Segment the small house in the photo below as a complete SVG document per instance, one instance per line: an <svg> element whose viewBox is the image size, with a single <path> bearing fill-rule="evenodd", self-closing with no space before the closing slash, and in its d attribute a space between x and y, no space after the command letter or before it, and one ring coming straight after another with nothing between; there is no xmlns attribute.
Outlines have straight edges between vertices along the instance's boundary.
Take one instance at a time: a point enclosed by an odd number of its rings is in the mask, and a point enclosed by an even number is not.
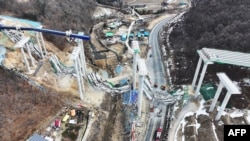
<svg viewBox="0 0 250 141"><path fill-rule="evenodd" d="M118 21L117 22L113 22L108 24L108 27L111 29L116 29L122 25L122 22Z"/></svg>
<svg viewBox="0 0 250 141"><path fill-rule="evenodd" d="M36 133L34 134L28 139L25 141L49 141L46 139L42 136Z"/></svg>
<svg viewBox="0 0 250 141"><path fill-rule="evenodd" d="M72 119L68 121L70 122L68 123L73 124L77 124L77 121L74 119Z"/></svg>
<svg viewBox="0 0 250 141"><path fill-rule="evenodd" d="M45 139L48 141L54 141L53 138L46 136L45 135Z"/></svg>
<svg viewBox="0 0 250 141"><path fill-rule="evenodd" d="M127 35L126 34L122 34L121 39L121 41L126 41L127 37Z"/></svg>
<svg viewBox="0 0 250 141"><path fill-rule="evenodd" d="M105 35L106 38L113 37L114 35L114 33L112 32L106 32Z"/></svg>
<svg viewBox="0 0 250 141"><path fill-rule="evenodd" d="M70 116L67 114L66 114L63 119L62 122L66 122L69 118Z"/></svg>
<svg viewBox="0 0 250 141"><path fill-rule="evenodd" d="M56 119L54 123L54 125L56 128L61 127L61 120L60 119Z"/></svg>
<svg viewBox="0 0 250 141"><path fill-rule="evenodd" d="M138 39L139 38L141 38L143 34L139 32L137 34Z"/></svg>
<svg viewBox="0 0 250 141"><path fill-rule="evenodd" d="M147 31L144 32L144 37L149 37L149 32Z"/></svg>
<svg viewBox="0 0 250 141"><path fill-rule="evenodd" d="M143 35L145 30L145 29L140 29L140 31Z"/></svg>
<svg viewBox="0 0 250 141"><path fill-rule="evenodd" d="M132 39L134 38L134 34L132 33L130 33L129 38Z"/></svg>
<svg viewBox="0 0 250 141"><path fill-rule="evenodd" d="M71 116L75 116L76 114L76 110L74 109L70 111L71 115Z"/></svg>

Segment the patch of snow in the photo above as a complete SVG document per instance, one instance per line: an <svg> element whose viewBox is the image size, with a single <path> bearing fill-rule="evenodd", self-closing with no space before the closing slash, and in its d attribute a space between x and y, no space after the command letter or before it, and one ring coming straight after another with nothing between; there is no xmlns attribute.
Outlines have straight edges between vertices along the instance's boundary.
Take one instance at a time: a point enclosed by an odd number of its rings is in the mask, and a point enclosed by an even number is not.
<svg viewBox="0 0 250 141"><path fill-rule="evenodd" d="M187 123L184 119L182 122L182 141L185 141L184 130L185 130L185 126Z"/></svg>
<svg viewBox="0 0 250 141"><path fill-rule="evenodd" d="M28 0L17 0L17 2L21 3L25 3L30 1Z"/></svg>
<svg viewBox="0 0 250 141"><path fill-rule="evenodd" d="M175 0L167 0L167 3L170 3L174 1Z"/></svg>
<svg viewBox="0 0 250 141"><path fill-rule="evenodd" d="M196 121L198 120L195 120L196 124L196 132L198 136L198 129L200 128L201 124Z"/></svg>
<svg viewBox="0 0 250 141"><path fill-rule="evenodd" d="M249 78L245 78L243 79L244 83L249 83L250 85L250 79Z"/></svg>
<svg viewBox="0 0 250 141"><path fill-rule="evenodd" d="M183 95L184 93L184 91L180 89L178 89L174 95Z"/></svg>
<svg viewBox="0 0 250 141"><path fill-rule="evenodd" d="M167 74L169 79L169 83L171 86L172 82L172 78L170 73L169 64L168 62L170 61L164 61L165 64L167 69Z"/></svg>
<svg viewBox="0 0 250 141"><path fill-rule="evenodd" d="M234 83L236 87L241 91L241 87L239 86L239 82L233 81L233 85Z"/></svg>
<svg viewBox="0 0 250 141"><path fill-rule="evenodd" d="M106 16L109 16L107 17L111 16L112 12L112 10L106 8L98 7L97 7L93 15L94 18L98 18Z"/></svg>
<svg viewBox="0 0 250 141"><path fill-rule="evenodd" d="M175 104L173 110L174 111L176 111L178 108L179 110L179 108L178 104Z"/></svg>
<svg viewBox="0 0 250 141"><path fill-rule="evenodd" d="M187 127L193 127L197 125L195 124L191 124L189 125L185 126Z"/></svg>
<svg viewBox="0 0 250 141"><path fill-rule="evenodd" d="M221 115L223 116L227 114L228 113L224 111L223 110ZM219 106L217 106L217 111L219 111L221 107Z"/></svg>
<svg viewBox="0 0 250 141"><path fill-rule="evenodd" d="M215 131L216 129L214 123L212 122L213 133L216 139L216 141L219 141L218 136L217 138L217 133Z"/></svg>
<svg viewBox="0 0 250 141"><path fill-rule="evenodd" d="M186 113L183 119L185 119L185 117L191 116L195 113L191 112L187 112L189 113Z"/></svg>
<svg viewBox="0 0 250 141"><path fill-rule="evenodd" d="M214 89L214 87L207 87L206 90Z"/></svg>
<svg viewBox="0 0 250 141"><path fill-rule="evenodd" d="M224 125L224 122L220 120L218 123L219 127L220 126Z"/></svg>
<svg viewBox="0 0 250 141"><path fill-rule="evenodd" d="M249 110L247 111L248 113L246 117L247 122L250 123L250 114Z"/></svg>
<svg viewBox="0 0 250 141"><path fill-rule="evenodd" d="M234 112L230 113L230 117L234 118L237 117L242 117L244 113L243 112L243 111L236 109Z"/></svg>
<svg viewBox="0 0 250 141"><path fill-rule="evenodd" d="M250 79L249 78L245 78L244 77L243 82L246 83L246 86L250 86Z"/></svg>
<svg viewBox="0 0 250 141"><path fill-rule="evenodd" d="M187 112L178 126L176 130L177 131L180 129L180 126L182 126L182 134L183 132L184 133L184 128L187 123L184 119L186 118L184 117L191 116L195 113L191 112L188 112L188 114ZM176 133L175 131L175 136L173 137L175 137L174 141L177 141L177 132ZM182 138L182 141L184 141L184 134L183 134Z"/></svg>
<svg viewBox="0 0 250 141"><path fill-rule="evenodd" d="M205 100L203 98L200 102L200 106L198 110L196 111L197 115L196 113L196 118L200 115L205 115L209 116L209 114L207 113L205 108L204 107Z"/></svg>
<svg viewBox="0 0 250 141"><path fill-rule="evenodd" d="M187 123L188 122L184 120L183 119L181 123L182 127L182 132L184 132L184 128Z"/></svg>

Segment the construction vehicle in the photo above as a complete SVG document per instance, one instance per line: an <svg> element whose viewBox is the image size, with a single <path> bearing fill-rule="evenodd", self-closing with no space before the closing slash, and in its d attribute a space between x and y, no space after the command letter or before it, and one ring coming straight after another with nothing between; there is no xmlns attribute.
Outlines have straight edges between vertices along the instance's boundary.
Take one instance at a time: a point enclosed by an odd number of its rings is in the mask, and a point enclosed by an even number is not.
<svg viewBox="0 0 250 141"><path fill-rule="evenodd" d="M157 128L156 133L155 141L160 141L161 136L162 132L162 127L158 127L160 128Z"/></svg>
<svg viewBox="0 0 250 141"><path fill-rule="evenodd" d="M159 112L157 114L158 117L162 117L162 108L160 108Z"/></svg>
<svg viewBox="0 0 250 141"><path fill-rule="evenodd" d="M153 103L150 103L150 112L154 112L154 107Z"/></svg>
<svg viewBox="0 0 250 141"><path fill-rule="evenodd" d="M166 88L167 87L163 85L159 88L162 88L160 89L164 91Z"/></svg>

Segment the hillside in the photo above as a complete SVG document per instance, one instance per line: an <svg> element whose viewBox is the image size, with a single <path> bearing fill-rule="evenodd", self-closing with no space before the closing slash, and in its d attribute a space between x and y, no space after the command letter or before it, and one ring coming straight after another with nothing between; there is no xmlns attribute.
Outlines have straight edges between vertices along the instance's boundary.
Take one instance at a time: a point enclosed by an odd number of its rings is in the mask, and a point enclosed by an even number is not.
<svg viewBox="0 0 250 141"><path fill-rule="evenodd" d="M65 101L68 101L74 99L74 95L64 92L60 92L47 88L48 91L44 92L29 83L11 71L7 71L2 67L0 67L0 101L1 105L0 110L0 141L22 141L27 139L32 133L38 129L57 113L60 109L66 105ZM89 0L55 0L51 1L43 0L0 0L0 15L7 15L23 19L28 19L40 22L45 28L63 31L71 29L73 33L76 33L82 31L89 35L89 30L93 24L92 14L95 9L95 5L93 1ZM65 38L42 34L46 37L46 43L48 51L53 51L58 54L63 53L55 48L54 47L55 46L62 50L66 47L68 42L66 42ZM51 42L55 45L52 45L47 41ZM46 73L50 73L48 69ZM14 57L10 58L14 60Z"/></svg>
<svg viewBox="0 0 250 141"><path fill-rule="evenodd" d="M192 7L187 13L183 15L182 20L165 28L165 29L174 28L169 37L170 46L167 46L167 40L164 41L170 56L173 56L174 62L171 72L172 79L174 84L191 84L198 60L198 55L195 50L205 47L210 48L223 49L233 51L247 52L250 53L249 44L250 46L250 14L249 16L250 11L249 7L250 1L233 1L223 0L217 1L205 0L201 1L197 0L192 0ZM243 67L228 65L215 64L208 67L208 73L203 81L208 82L212 81L219 82L215 72L225 72L233 81L237 81L242 90L243 95L231 98L237 101L234 106L241 108L247 108L249 105L249 84L247 81L250 75L249 69Z"/></svg>
<svg viewBox="0 0 250 141"><path fill-rule="evenodd" d="M50 29L65 31L71 29L73 33L78 33L76 32L82 31L88 35L90 29L94 22L92 18L92 15L96 7L94 1L90 0L55 0L51 1L37 0L0 0L0 14L11 15L15 17L41 22L44 27ZM55 36L44 34L45 38L49 41L53 42L59 49L64 49L66 43L65 39Z"/></svg>
<svg viewBox="0 0 250 141"><path fill-rule="evenodd" d="M5 141L19 141L27 139L30 134L36 130L46 119L54 115L63 105L65 97L63 95L59 96L51 91L45 92L40 91L37 87L32 86L26 81L22 79L11 71L8 72L1 67L0 68L0 104L1 102L0 111L0 140Z"/></svg>

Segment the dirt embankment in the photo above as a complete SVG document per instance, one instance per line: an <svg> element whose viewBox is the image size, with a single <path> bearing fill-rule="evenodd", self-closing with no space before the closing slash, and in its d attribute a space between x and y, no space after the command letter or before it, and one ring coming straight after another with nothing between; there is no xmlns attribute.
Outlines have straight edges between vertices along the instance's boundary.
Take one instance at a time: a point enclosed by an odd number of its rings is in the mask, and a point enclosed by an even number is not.
<svg viewBox="0 0 250 141"><path fill-rule="evenodd" d="M92 125L90 133L88 137L88 141L122 141L124 140L122 135L121 134L123 130L123 119L124 115L121 109L122 109L121 97L120 96L116 96L112 97L110 95L106 94L104 99L103 102L100 107L102 109L97 110L95 120Z"/></svg>

